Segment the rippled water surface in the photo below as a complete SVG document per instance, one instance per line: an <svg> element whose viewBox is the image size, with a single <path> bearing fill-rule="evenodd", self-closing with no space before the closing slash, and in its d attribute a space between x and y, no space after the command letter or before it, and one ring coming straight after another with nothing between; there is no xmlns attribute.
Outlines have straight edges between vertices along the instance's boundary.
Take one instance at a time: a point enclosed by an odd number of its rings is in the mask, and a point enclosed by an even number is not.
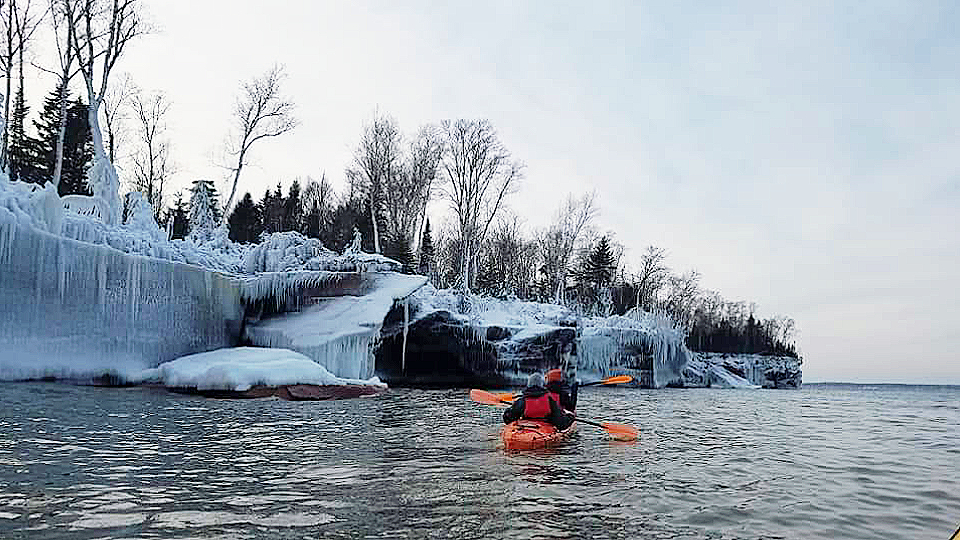
<svg viewBox="0 0 960 540"><path fill-rule="evenodd" d="M580 399L582 417L628 422L642 429L638 443L616 443L586 424L560 448L542 453L507 453L497 447L499 410L467 401L466 391L395 390L374 398L332 402L240 401L212 400L145 388L117 389L81 387L50 383L3 383L0 394L0 538L60 539L185 538L261 539L310 538L709 538L714 539L753 538L948 538L960 520L960 387L810 387L797 391L584 389Z"/></svg>

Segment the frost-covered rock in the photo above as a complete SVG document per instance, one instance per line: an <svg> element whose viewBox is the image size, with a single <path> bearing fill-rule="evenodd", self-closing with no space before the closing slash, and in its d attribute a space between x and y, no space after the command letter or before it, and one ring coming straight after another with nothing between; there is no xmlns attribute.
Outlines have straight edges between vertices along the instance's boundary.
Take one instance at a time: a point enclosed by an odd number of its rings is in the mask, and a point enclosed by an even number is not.
<svg viewBox="0 0 960 540"><path fill-rule="evenodd" d="M276 232L263 236L260 243L244 255L242 265L244 272L251 274L263 272L284 272L304 270L313 271L369 272L378 271L401 271L401 265L397 261L375 254L368 254L358 251L348 251L340 255L325 247L318 239L308 238L297 232Z"/></svg>
<svg viewBox="0 0 960 540"><path fill-rule="evenodd" d="M41 186L36 184L10 181L6 174L0 173L0 221L10 224L15 223L33 227L54 234L60 234L61 226L63 219L63 207L55 187L51 184Z"/></svg>
<svg viewBox="0 0 960 540"><path fill-rule="evenodd" d="M801 360L793 357L752 354L736 355L720 353L699 353L693 353L691 360L683 371L682 381L677 385L688 387L726 387L799 388L802 383Z"/></svg>
<svg viewBox="0 0 960 540"><path fill-rule="evenodd" d="M491 384L520 382L531 372L559 367L570 362L576 365L582 378L603 377L616 374L631 374L644 386L661 387L678 379L689 354L683 343L683 334L669 319L642 312L631 317L579 317L569 309L558 305L470 296L464 297L452 290L437 290L428 285L411 296L412 322L408 329L408 360L406 370L396 363L402 335L403 323L397 307L385 323L378 359L378 369L389 380L428 384L452 383L469 384L485 381Z"/></svg>

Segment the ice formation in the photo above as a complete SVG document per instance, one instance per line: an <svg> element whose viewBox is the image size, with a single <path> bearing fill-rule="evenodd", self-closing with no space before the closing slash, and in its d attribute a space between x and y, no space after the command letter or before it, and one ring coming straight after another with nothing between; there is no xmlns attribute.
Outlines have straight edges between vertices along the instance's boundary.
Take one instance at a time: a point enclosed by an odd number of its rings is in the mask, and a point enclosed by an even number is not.
<svg viewBox="0 0 960 540"><path fill-rule="evenodd" d="M320 298L315 305L303 308L299 313L288 313L248 325L244 334L257 346L289 348L309 356L337 376L352 378L368 378L373 376L375 365L372 349L378 339L383 321L395 301L408 297L426 283L426 277L389 273L362 274L360 289L363 294L357 296L349 295Z"/></svg>
<svg viewBox="0 0 960 540"><path fill-rule="evenodd" d="M560 305L470 296L464 297L454 290L438 290L428 285L411 295L415 321L438 311L446 311L472 330L473 340L485 340L488 327L499 327L509 332L509 339L495 341L492 345L498 350L500 370L506 375L510 371L519 382L527 375L520 371L519 359L512 358L514 351L523 349L518 342L557 332L561 328L576 328L577 367L584 376L599 377L645 370L651 372L653 386L663 386L678 380L691 354L684 344L684 333L670 318L641 311L630 311L627 316L595 317L582 317Z"/></svg>
<svg viewBox="0 0 960 540"><path fill-rule="evenodd" d="M151 381L158 382L170 388L187 388L199 390L216 390L245 391L254 386L276 386L300 384L323 385L362 385L385 386L377 379L349 379L337 377L308 357L290 350L278 348L237 347L222 349L181 357L140 373L134 378L142 382Z"/></svg>
<svg viewBox="0 0 960 540"><path fill-rule="evenodd" d="M201 238L170 241L154 222L149 204L133 195L126 224L113 225L96 218L100 209L90 197L59 198L54 187L12 182L0 173L0 303L17 308L0 311L0 381L49 377L87 379L110 374L123 381L140 372L183 355L234 345L240 340L246 306L269 299L280 303L308 288L341 281L346 273L366 276L361 297L353 309L350 298L329 302L352 314L345 317L335 309L331 321L318 321L311 331L322 335L323 348L314 343L315 358L329 358L335 373L373 375L369 347L393 300L422 285L423 279L406 276L403 286L384 278L382 293L375 290L381 283L372 272L397 269L400 264L381 256L354 252L341 257L296 233L268 234L257 248L231 243L222 227Z"/></svg>

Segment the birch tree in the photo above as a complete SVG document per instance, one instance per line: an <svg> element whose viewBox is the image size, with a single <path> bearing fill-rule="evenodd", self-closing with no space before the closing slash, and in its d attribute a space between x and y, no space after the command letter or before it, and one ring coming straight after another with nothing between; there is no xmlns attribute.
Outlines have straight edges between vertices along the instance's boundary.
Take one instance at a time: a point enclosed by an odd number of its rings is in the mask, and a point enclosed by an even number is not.
<svg viewBox="0 0 960 540"><path fill-rule="evenodd" d="M490 122L486 120L461 120L441 122L442 151L441 168L443 176L442 194L454 210L459 244L458 276L460 292L469 293L476 278L477 258L480 246L494 219L503 208L506 196L514 189L522 176L522 164L511 159L511 155L503 145Z"/></svg>
<svg viewBox="0 0 960 540"><path fill-rule="evenodd" d="M127 116L128 103L132 104L135 114L137 105L133 100L138 96L139 90L129 74L125 74L114 84L110 84L102 101L102 108L106 139L107 156L116 167L117 163L116 149L127 133L125 123ZM143 122L138 117L138 122Z"/></svg>
<svg viewBox="0 0 960 540"><path fill-rule="evenodd" d="M565 301L565 292L567 280L573 256L578 246L598 212L595 193L589 193L577 198L570 193L555 215L549 236L550 241L547 245L553 248L551 256L555 258L549 266L556 271L556 289L554 293L554 302L562 305Z"/></svg>
<svg viewBox="0 0 960 540"><path fill-rule="evenodd" d="M65 9L72 12L67 17L75 23L72 44L87 91L89 112L88 117L94 148L94 160L88 176L88 182L95 196L104 207L100 209L103 221L109 225L119 222L121 207L119 192L119 180L116 169L106 153L99 121L100 107L107 92L110 74L131 41L147 30L140 16L138 0L81 0L76 6L69 0L64 0L63 5Z"/></svg>
<svg viewBox="0 0 960 540"><path fill-rule="evenodd" d="M284 76L281 66L275 66L263 75L243 84L241 94L234 107L235 130L228 136L227 152L236 162L229 168L233 174L230 194L224 206L223 219L226 220L235 195L241 171L248 162L250 149L257 141L282 135L294 129L300 123L293 115L294 104L286 99L281 94L280 84Z"/></svg>
<svg viewBox="0 0 960 540"><path fill-rule="evenodd" d="M354 167L347 172L348 177L369 201L371 220L373 225L374 249L376 253L381 253L381 237L384 229L380 214L385 210L387 196L391 198L391 208L398 200L399 194L390 193L391 188L398 183L398 178L402 173L402 137L396 121L390 116L377 113L371 122L364 126L362 135L354 155Z"/></svg>
<svg viewBox="0 0 960 540"><path fill-rule="evenodd" d="M0 144L0 167L4 172L8 170L10 158L10 130L9 126L11 117L10 107L12 96L12 83L15 60L19 56L19 79L21 91L23 87L23 55L26 47L44 16L46 12L38 12L31 0L0 0L0 32L2 32L3 47L0 53L0 69L5 79L5 89L3 96L2 144Z"/></svg>

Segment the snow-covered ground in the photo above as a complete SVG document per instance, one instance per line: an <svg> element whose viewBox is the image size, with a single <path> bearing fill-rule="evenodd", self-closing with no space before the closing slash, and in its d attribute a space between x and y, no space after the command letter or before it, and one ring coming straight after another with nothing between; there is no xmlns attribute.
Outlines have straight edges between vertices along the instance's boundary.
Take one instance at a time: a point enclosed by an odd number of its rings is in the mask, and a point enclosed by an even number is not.
<svg viewBox="0 0 960 540"><path fill-rule="evenodd" d="M155 382L171 388L205 390L245 391L255 386L273 387L287 385L305 384L325 386L330 385L358 385L386 387L377 379L353 379L336 377L323 367L304 355L287 349L273 348L239 347L227 348L185 356L140 373L133 379L139 382Z"/></svg>

